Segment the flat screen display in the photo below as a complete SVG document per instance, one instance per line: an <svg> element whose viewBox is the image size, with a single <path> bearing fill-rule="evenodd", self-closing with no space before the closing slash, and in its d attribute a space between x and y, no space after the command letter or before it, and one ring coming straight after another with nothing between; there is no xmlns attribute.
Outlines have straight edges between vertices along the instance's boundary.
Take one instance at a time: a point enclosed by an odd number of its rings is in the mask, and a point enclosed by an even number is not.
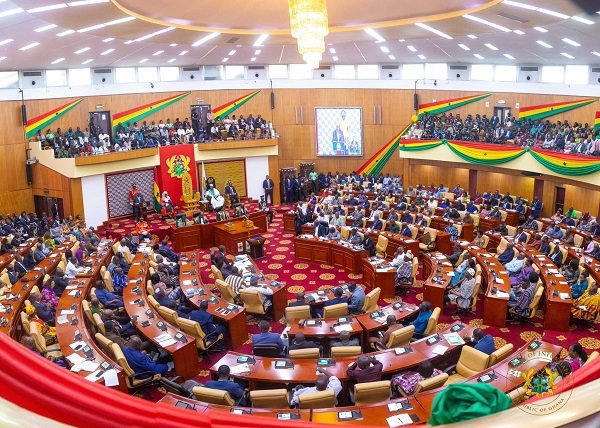
<svg viewBox="0 0 600 428"><path fill-rule="evenodd" d="M362 109L357 107L317 107L315 110L315 123L317 151L317 156L362 156L363 152L362 113Z"/></svg>

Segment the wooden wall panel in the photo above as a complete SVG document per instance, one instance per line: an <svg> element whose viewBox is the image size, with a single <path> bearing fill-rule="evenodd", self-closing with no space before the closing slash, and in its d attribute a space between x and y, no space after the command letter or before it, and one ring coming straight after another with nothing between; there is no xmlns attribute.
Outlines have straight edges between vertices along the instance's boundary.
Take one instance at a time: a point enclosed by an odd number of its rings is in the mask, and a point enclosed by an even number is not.
<svg viewBox="0 0 600 428"><path fill-rule="evenodd" d="M522 196L523 198L531 200L533 195L534 178L530 177L526 177L519 175L511 175L486 171L479 171L477 177L477 190L483 194L484 191L492 191L499 190L501 194L508 191L514 196Z"/></svg>
<svg viewBox="0 0 600 428"><path fill-rule="evenodd" d="M216 187L222 195L225 195L225 188L227 181L231 180L233 183L239 196L247 196L245 161L243 160L233 160L229 161L209 162L204 163L205 170L207 178L212 176L215 179ZM202 164L197 164L198 172L198 176L202 178Z"/></svg>
<svg viewBox="0 0 600 428"><path fill-rule="evenodd" d="M422 184L427 186L433 183L436 187L442 184L451 190L456 184L460 184L463 188L468 185L469 174L468 169L464 168L445 167L429 165L411 165L411 171L410 173L412 182L405 184L410 185Z"/></svg>

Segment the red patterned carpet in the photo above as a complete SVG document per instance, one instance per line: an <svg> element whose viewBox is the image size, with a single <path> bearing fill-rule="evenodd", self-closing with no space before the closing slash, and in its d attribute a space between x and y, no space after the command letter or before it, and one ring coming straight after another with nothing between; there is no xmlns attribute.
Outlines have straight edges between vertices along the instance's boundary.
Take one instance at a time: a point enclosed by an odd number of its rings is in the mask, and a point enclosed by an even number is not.
<svg viewBox="0 0 600 428"><path fill-rule="evenodd" d="M275 215L274 221L266 234L265 251L267 257L256 262L267 278L287 282L288 300L294 300L298 291L311 291L347 283L350 279L362 284L362 275L354 275L344 270L325 265L294 260L294 233L283 230L283 217L281 213L288 208L278 207L279 214ZM463 321L473 326L484 328L486 333L492 334L497 348L507 343L511 343L517 348L533 338L541 339L567 348L573 343L578 342L589 352L600 349L600 341L597 333L585 328L580 332L572 326L569 332L543 331L542 310L538 311L535 326L525 325L522 329L517 325L509 325L504 328L489 327L482 324L483 299L479 299L476 317L469 316ZM203 382L209 379L209 368L219 360L220 354L211 354L212 364L205 358L199 357L199 374L196 380ZM213 284L214 280L210 271L209 250L204 250L201 257L206 260L198 265L203 269L202 279L205 284ZM402 300L417 304L422 301L422 291L421 270L420 268L413 292ZM235 351L251 354L251 335L258 332L257 322L254 318L249 320L249 334L248 341ZM440 329L444 327L460 317L449 315L453 310L449 307L443 311L439 321ZM276 320L271 323L273 332L280 332L285 328L281 320ZM133 222L131 220L118 224L117 230L133 226ZM397 300L397 298L378 301L382 306ZM156 224L154 217L148 221L152 225Z"/></svg>

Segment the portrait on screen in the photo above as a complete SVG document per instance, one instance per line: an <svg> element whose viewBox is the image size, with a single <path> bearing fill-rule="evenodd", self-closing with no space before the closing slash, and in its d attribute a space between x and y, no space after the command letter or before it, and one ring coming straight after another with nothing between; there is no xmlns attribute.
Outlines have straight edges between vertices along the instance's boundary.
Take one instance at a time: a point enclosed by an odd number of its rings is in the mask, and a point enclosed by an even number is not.
<svg viewBox="0 0 600 428"><path fill-rule="evenodd" d="M362 156L362 109L355 107L347 107L323 108L317 107L315 110L315 123L317 152L317 156Z"/></svg>

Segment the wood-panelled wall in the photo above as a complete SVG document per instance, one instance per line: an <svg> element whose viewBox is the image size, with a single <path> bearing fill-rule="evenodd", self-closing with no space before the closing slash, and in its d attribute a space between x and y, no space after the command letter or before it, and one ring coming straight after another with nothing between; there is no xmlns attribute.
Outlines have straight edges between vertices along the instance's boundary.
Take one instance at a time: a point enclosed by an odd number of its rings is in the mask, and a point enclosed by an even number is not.
<svg viewBox="0 0 600 428"><path fill-rule="evenodd" d="M299 167L300 162L315 162L317 171L344 171L349 172L358 168L409 123L413 110L413 90L357 89L275 89L275 110L270 109L270 90L264 90L235 112L236 116L252 114L256 117L259 113L267 120L271 120L281 137L278 158L269 161L269 173L274 180L278 177L278 167ZM32 188L27 186L25 171L25 148L23 127L20 123L20 101L0 102L0 156L5 159L6 179L0 182L0 212L33 210ZM362 107L363 111L363 156L342 158L316 157L314 115L314 107L346 107ZM177 93L148 93L86 97L80 104L50 126L54 132L58 126L65 130L70 126L85 128L88 122L88 112L94 111L97 104L101 104L113 114L169 97ZM496 93L484 100L452 110L454 114L459 113L463 116L477 113L491 115L499 100L505 100L503 107L511 107L513 114L517 114L515 103L526 106L581 99L576 97L540 94ZM189 117L189 105L195 103L198 97L215 107L247 94L251 90L221 90L217 91L194 91L186 98L146 118L147 122ZM418 174L415 179L453 184L468 183L468 169L461 171L452 171L442 178L439 172L428 170L421 178ZM35 117L76 98L62 99L26 100L28 117ZM420 102L425 103L472 95L476 93L461 91L442 91L418 88ZM586 122L593 122L595 113L599 106L594 103L550 119ZM403 173L403 162L397 155L389 160L384 172ZM44 182L33 182L36 192L48 187ZM80 196L74 196L71 209L79 209ZM485 187L501 187L495 179L490 179L489 184L485 183ZM77 186L68 185L62 191L77 190ZM380 107L382 124L378 124ZM374 122L374 108L378 119Z"/></svg>
<svg viewBox="0 0 600 428"><path fill-rule="evenodd" d="M63 198L63 202L64 216L72 215L74 217L78 214L84 215L82 187L80 178L70 179L41 164L35 164L33 167L33 185L30 191L33 195L47 197ZM33 206L33 197L29 196L32 201Z"/></svg>

